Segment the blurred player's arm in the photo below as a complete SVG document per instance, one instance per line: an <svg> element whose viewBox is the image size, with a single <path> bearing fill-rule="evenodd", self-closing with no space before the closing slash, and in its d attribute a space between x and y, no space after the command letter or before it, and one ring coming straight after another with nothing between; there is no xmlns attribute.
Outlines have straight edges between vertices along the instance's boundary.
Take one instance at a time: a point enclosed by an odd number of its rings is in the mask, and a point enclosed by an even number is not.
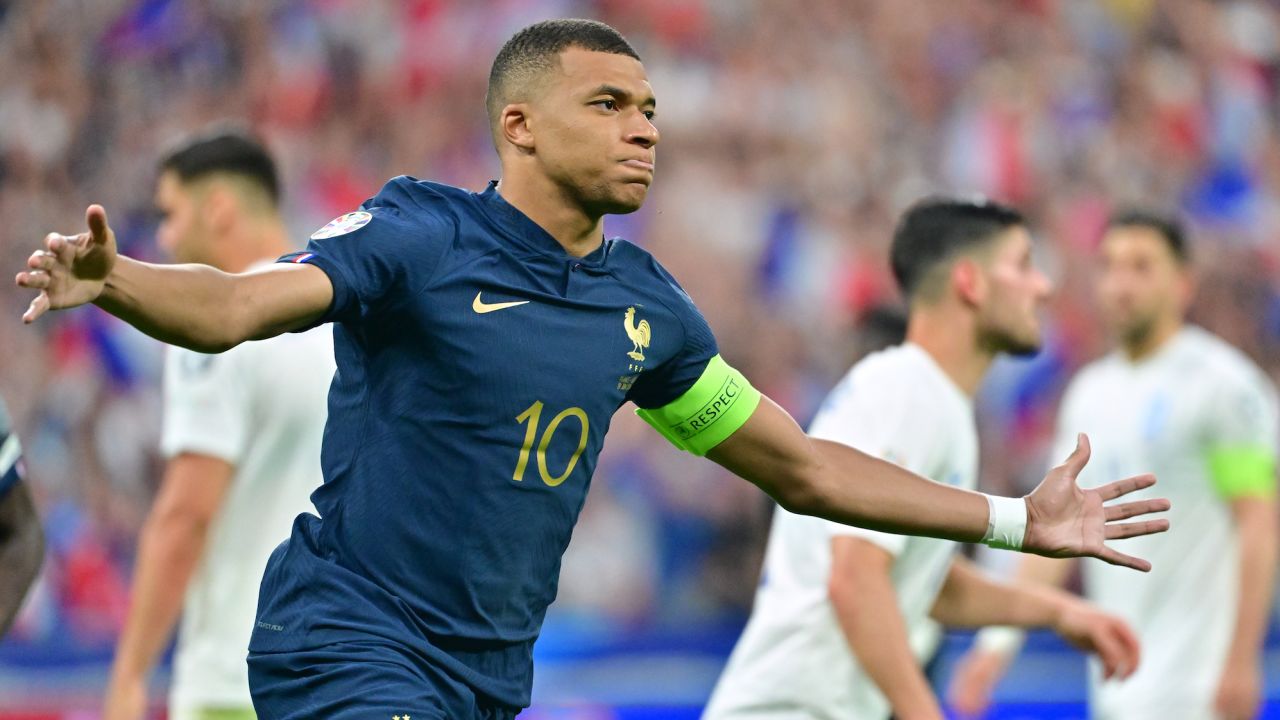
<svg viewBox="0 0 1280 720"><path fill-rule="evenodd" d="M146 705L146 681L173 632L181 612L187 586L203 555L209 528L223 502L234 472L233 466L222 459L194 453L182 453L169 460L159 493L141 532L131 591L130 609L116 649L104 710L104 720L138 720L144 716Z"/></svg>
<svg viewBox="0 0 1280 720"><path fill-rule="evenodd" d="M1280 409L1274 386L1266 380L1248 381L1244 375L1226 382L1213 396L1217 399L1206 414L1209 432L1206 461L1214 491L1230 509L1239 547L1239 588L1235 621L1226 662L1215 696L1218 713L1228 720L1257 717L1263 697L1262 653L1274 588L1280 527L1276 503L1277 438L1280 434Z"/></svg>
<svg viewBox="0 0 1280 720"><path fill-rule="evenodd" d="M29 256L26 270L15 277L19 286L40 291L24 315L24 322L33 322L46 311L74 307L92 302L160 341L203 352L220 352L247 340L265 338L312 324L326 312L333 298L333 288L326 274L317 267L286 264L240 274L229 274L205 265L153 265L117 255L115 238L102 207L93 205L86 212L87 231L71 237L52 233L45 238L45 247Z"/></svg>
<svg viewBox="0 0 1280 720"><path fill-rule="evenodd" d="M988 533L988 499L982 494L937 483L842 444L808 437L788 414L768 398L762 398L749 419L705 455L764 490L788 510L879 531L937 537L967 542L982 542ZM1115 564L1148 571L1149 563L1108 548L1106 541L1167 530L1167 520L1153 520L1124 523L1116 521L1167 509L1167 500L1144 500L1106 506L1102 503L1154 484L1153 476L1138 476L1089 490L1081 489L1074 480L1090 456L1087 439L1081 436L1076 449L1063 464L1053 469L1039 487L1024 499L1025 534L1020 547L1021 551L1054 556L1093 556Z"/></svg>
<svg viewBox="0 0 1280 720"><path fill-rule="evenodd" d="M1123 620L1103 612L1090 604L1059 589L1042 583L1007 583L994 580L965 558L956 557L932 610L933 618L948 626L973 627L996 625L1050 628L1077 648L1097 654L1104 667L1104 677L1127 677L1136 669L1139 659L1139 644L1136 636ZM1045 558L1033 558L1041 562L1042 578L1049 570L1048 565L1061 566L1064 562Z"/></svg>
<svg viewBox="0 0 1280 720"><path fill-rule="evenodd" d="M4 636L10 628L27 593L38 574L44 556L45 542L40 521L28 489L23 481L15 479L7 491L0 491L0 568L4 568L0 575L0 637ZM9 472L17 473L16 467L11 466ZM6 473L0 467L0 478Z"/></svg>
<svg viewBox="0 0 1280 720"><path fill-rule="evenodd" d="M965 715L980 715L985 709L996 686L1022 647L1024 630L1010 625L1018 624L1011 621L996 620L985 623L971 623L989 625L978 632L973 647L958 660L948 692L948 699L951 705ZM1010 583L1016 586L1061 588L1069 577L1075 561L1027 555L1020 558ZM1003 626L993 626L1000 623L1009 623Z"/></svg>
<svg viewBox="0 0 1280 720"><path fill-rule="evenodd" d="M898 599L890 575L895 556L886 549L864 539L846 536L832 537L832 566L828 584L828 593L834 612L848 644L862 667L889 701L895 717L904 720L943 718L942 711L928 681L911 650L905 622L899 610Z"/></svg>

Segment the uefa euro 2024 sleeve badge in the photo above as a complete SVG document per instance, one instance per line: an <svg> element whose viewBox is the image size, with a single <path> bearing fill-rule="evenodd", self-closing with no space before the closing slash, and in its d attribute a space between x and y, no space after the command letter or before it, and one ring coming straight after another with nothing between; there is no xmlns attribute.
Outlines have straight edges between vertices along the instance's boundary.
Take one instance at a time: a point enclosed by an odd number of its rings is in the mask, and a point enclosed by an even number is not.
<svg viewBox="0 0 1280 720"><path fill-rule="evenodd" d="M372 219L372 215L365 211L357 211L344 214L332 220L309 237L313 240L320 240L348 234L368 224Z"/></svg>

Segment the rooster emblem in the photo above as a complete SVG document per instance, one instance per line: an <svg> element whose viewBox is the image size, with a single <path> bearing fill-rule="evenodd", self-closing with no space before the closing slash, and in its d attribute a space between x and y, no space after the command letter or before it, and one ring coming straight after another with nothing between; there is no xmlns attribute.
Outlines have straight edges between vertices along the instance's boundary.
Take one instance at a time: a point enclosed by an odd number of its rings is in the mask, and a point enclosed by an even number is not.
<svg viewBox="0 0 1280 720"><path fill-rule="evenodd" d="M649 323L645 320L640 320L637 326L635 322L635 307L629 307L625 313L624 327L628 337L634 344L633 350L626 354L631 358L638 361L645 361L643 350L649 347L651 339L651 331Z"/></svg>

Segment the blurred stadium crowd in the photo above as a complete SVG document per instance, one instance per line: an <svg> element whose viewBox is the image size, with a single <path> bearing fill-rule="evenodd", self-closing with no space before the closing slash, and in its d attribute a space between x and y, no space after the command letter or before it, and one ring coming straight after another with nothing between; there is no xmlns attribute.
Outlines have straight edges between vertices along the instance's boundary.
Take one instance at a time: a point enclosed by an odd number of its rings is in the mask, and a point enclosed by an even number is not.
<svg viewBox="0 0 1280 720"><path fill-rule="evenodd" d="M661 144L656 185L644 209L606 226L654 251L698 302L720 339L723 353L770 395L803 419L859 351L858 321L879 306L898 302L885 258L894 218L906 204L931 191L980 193L1014 203L1036 223L1041 259L1060 289L1049 309L1049 344L1039 358L1001 364L979 402L986 439L983 489L1013 493L1039 479L1056 402L1069 372L1106 349L1091 303L1091 252L1109 210L1127 202L1180 210L1193 224L1203 284L1195 318L1280 375L1280 4L1246 0L957 0L927 4L874 0L418 0L365 2L353 0L49 0L0 4L0 262L14 272L47 230L76 231L89 201L106 205L126 253L158 261L150 199L157 160L168 143L219 120L243 121L268 141L283 170L286 216L299 241L332 217L354 208L392 175L408 174L478 189L497 172L482 101L491 56L512 31L543 17L587 15L619 27L643 55L657 97ZM91 307L24 329L19 316L30 298L7 282L0 286L0 388L28 448L31 480L47 522L50 550L43 577L10 644L109 649L123 616L135 534L158 480L159 345ZM763 494L708 463L677 454L627 412L619 414L565 565L554 616L617 633L687 627L741 616L755 583L769 510Z"/></svg>

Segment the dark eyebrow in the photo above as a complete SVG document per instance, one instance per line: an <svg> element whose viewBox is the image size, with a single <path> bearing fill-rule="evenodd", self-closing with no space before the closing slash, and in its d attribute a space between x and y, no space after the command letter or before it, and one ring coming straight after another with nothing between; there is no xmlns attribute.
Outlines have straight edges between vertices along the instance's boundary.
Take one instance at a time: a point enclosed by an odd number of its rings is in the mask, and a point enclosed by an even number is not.
<svg viewBox="0 0 1280 720"><path fill-rule="evenodd" d="M605 95L609 95L620 101L625 102L632 98L632 94L621 88L607 84L602 84L595 89L591 94L592 96ZM650 96L638 103L641 107L646 106L656 109L656 99Z"/></svg>

